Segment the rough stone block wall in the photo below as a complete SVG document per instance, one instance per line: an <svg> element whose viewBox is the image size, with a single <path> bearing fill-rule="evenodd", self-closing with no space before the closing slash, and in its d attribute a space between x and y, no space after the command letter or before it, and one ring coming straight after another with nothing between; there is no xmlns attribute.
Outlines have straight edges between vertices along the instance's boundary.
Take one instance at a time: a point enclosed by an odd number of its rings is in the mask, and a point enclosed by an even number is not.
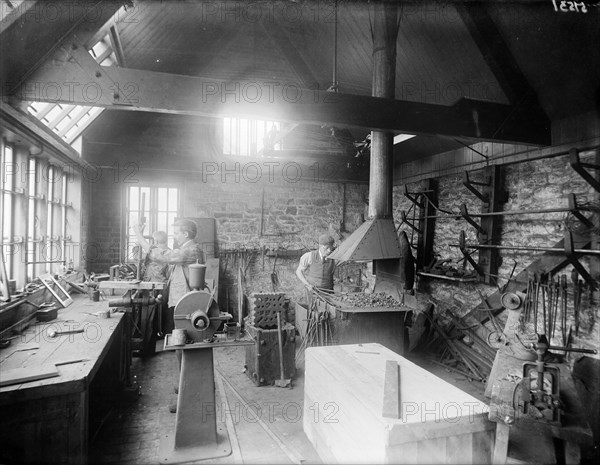
<svg viewBox="0 0 600 465"><path fill-rule="evenodd" d="M575 194L578 205L589 205L596 208L596 219L600 213L600 205L597 192L570 167L568 155L513 164L501 167L504 190L508 193L507 202L501 206L504 211L527 211L568 208L568 195ZM504 215L501 221L501 246L552 247L564 237L566 228L574 228L579 224L568 212ZM464 315L481 302L477 289L487 296L498 290L496 286L479 283L458 283L422 277L417 279L417 289L422 293L444 303L459 315ZM435 220L434 253L440 259L449 259L455 268L462 267L462 255L459 249L449 245L458 243L459 231L465 230L467 244L478 244L474 229L465 221L448 218ZM471 213L481 212L481 202L463 186L461 175L451 175L438 178L438 204L440 208L458 213L461 204L465 203ZM582 315L580 336L574 345L597 347L600 334L595 321L598 317L598 293L585 292L581 305L585 311ZM500 287L506 283L514 267L515 276L540 256L543 252L507 250L499 250L501 264L498 271ZM404 224L400 224L400 210L408 211L412 204L404 195L404 186L397 186L394 193L394 217L400 228L406 231L410 240L414 232ZM572 266L567 266L557 274L566 275L570 287ZM581 162L594 163L593 154L582 154ZM421 183L407 184L409 191L421 190ZM581 256L580 260L589 271L591 258ZM569 315L573 314L571 294L567 302ZM481 172L472 172L471 180L479 180ZM473 250L472 256L476 262L478 258L477 251ZM561 341L556 339L553 344L558 345Z"/></svg>
<svg viewBox="0 0 600 465"><path fill-rule="evenodd" d="M237 315L237 276L240 265L244 270L244 292L284 292L294 302L304 301L304 289L295 275L300 254L316 248L318 235L328 232L339 242L363 222L368 186L364 184L300 181L291 182L282 178L264 179L260 182L248 182L242 178L214 176L190 175L186 178L184 192L184 216L215 218L221 269L220 304Z"/></svg>

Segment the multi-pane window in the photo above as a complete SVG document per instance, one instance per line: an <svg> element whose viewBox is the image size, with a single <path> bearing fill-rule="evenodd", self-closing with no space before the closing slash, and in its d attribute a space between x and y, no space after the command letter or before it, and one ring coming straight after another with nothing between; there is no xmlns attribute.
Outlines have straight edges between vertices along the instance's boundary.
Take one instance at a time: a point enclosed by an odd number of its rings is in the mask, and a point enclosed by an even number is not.
<svg viewBox="0 0 600 465"><path fill-rule="evenodd" d="M179 189L175 187L160 186L129 186L127 193L126 205L127 211L126 240L127 260L132 261L138 258L135 253L135 248L137 241L135 234L132 230L132 226L144 222L144 235L150 237L155 231L165 231L168 236L168 244L172 249L174 240L173 233L173 223L176 217L180 216L179 211Z"/></svg>
<svg viewBox="0 0 600 465"><path fill-rule="evenodd" d="M39 221L37 221L38 203L38 184L37 180L38 172L38 164L36 159L30 158L28 164L28 169L27 173L28 177L27 185L28 199L27 234L26 250L27 278L28 281L34 280L37 275L37 250L38 252L37 242L40 240Z"/></svg>
<svg viewBox="0 0 600 465"><path fill-rule="evenodd" d="M1 209L2 237L1 235L2 254L9 279L16 280L18 288L34 280L42 274L61 272L69 259L73 260L74 245L68 251L68 225L67 218L74 213L67 199L69 179L68 174L61 166L52 164L45 160L30 157L28 151L22 147L16 147L2 141L2 169L0 205Z"/></svg>
<svg viewBox="0 0 600 465"><path fill-rule="evenodd" d="M7 273L9 277L13 276L13 254L12 252L14 244L13 230L14 180L15 176L14 163L14 155L12 146L7 144L2 147L2 164L0 185L2 194L0 205L2 209L1 223L2 229L2 234L0 238L2 247L1 252L4 260Z"/></svg>
<svg viewBox="0 0 600 465"><path fill-rule="evenodd" d="M40 274L47 272L60 272L67 264L67 241L67 210L70 206L67 201L68 181L68 173L59 166L31 158L29 162L28 177L28 208L27 231L27 281L35 280Z"/></svg>
<svg viewBox="0 0 600 465"><path fill-rule="evenodd" d="M262 156L273 150L281 150L282 148L280 133L281 129L281 123L274 121L255 120L240 118L232 118L226 117L223 121L223 154L228 155L251 156Z"/></svg>

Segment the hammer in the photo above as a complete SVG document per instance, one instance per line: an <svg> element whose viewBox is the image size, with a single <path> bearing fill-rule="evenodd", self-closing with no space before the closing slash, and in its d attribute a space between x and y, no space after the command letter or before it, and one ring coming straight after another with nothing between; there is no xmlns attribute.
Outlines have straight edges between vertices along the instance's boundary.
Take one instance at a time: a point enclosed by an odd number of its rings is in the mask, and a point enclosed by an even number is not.
<svg viewBox="0 0 600 465"><path fill-rule="evenodd" d="M62 331L57 331L54 329L49 329L47 333L47 334L50 338L54 338L63 335L70 334L83 333L85 329L78 329Z"/></svg>

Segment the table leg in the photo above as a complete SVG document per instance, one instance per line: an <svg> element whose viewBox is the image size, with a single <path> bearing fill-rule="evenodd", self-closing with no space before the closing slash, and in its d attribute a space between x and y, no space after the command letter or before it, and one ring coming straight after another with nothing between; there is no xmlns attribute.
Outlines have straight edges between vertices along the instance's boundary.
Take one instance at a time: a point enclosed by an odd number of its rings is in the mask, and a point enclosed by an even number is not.
<svg viewBox="0 0 600 465"><path fill-rule="evenodd" d="M505 423L497 422L495 443L492 462L495 465L501 465L506 464L508 448L509 432L510 427L504 424Z"/></svg>

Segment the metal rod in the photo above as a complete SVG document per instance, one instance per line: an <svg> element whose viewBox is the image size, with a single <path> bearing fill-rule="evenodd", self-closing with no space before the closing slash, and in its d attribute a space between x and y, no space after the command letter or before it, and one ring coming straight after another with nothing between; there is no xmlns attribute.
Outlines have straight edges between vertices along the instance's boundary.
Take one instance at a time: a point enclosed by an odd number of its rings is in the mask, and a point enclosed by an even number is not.
<svg viewBox="0 0 600 465"><path fill-rule="evenodd" d="M514 250L518 250L540 252L565 252L564 249L559 248L547 247L536 247L514 246L508 246L492 245L481 244L477 245L466 245L462 246L463 248L484 249ZM600 255L600 250L588 249L574 249L573 252L575 253L589 255ZM449 244L449 246L454 247L461 247L461 244Z"/></svg>
<svg viewBox="0 0 600 465"><path fill-rule="evenodd" d="M531 214L560 213L564 213L573 212L574 210L565 206L564 208L529 210L517 210L483 213L469 213L470 216L479 217L504 216L522 215ZM424 218L441 219L461 219L460 213L457 214L428 216ZM589 209L585 207L580 207L575 211L589 211Z"/></svg>
<svg viewBox="0 0 600 465"><path fill-rule="evenodd" d="M559 346L555 346L549 345L548 348L550 350L565 350L571 352L583 353L592 354L596 354L599 352L595 349L571 348Z"/></svg>

